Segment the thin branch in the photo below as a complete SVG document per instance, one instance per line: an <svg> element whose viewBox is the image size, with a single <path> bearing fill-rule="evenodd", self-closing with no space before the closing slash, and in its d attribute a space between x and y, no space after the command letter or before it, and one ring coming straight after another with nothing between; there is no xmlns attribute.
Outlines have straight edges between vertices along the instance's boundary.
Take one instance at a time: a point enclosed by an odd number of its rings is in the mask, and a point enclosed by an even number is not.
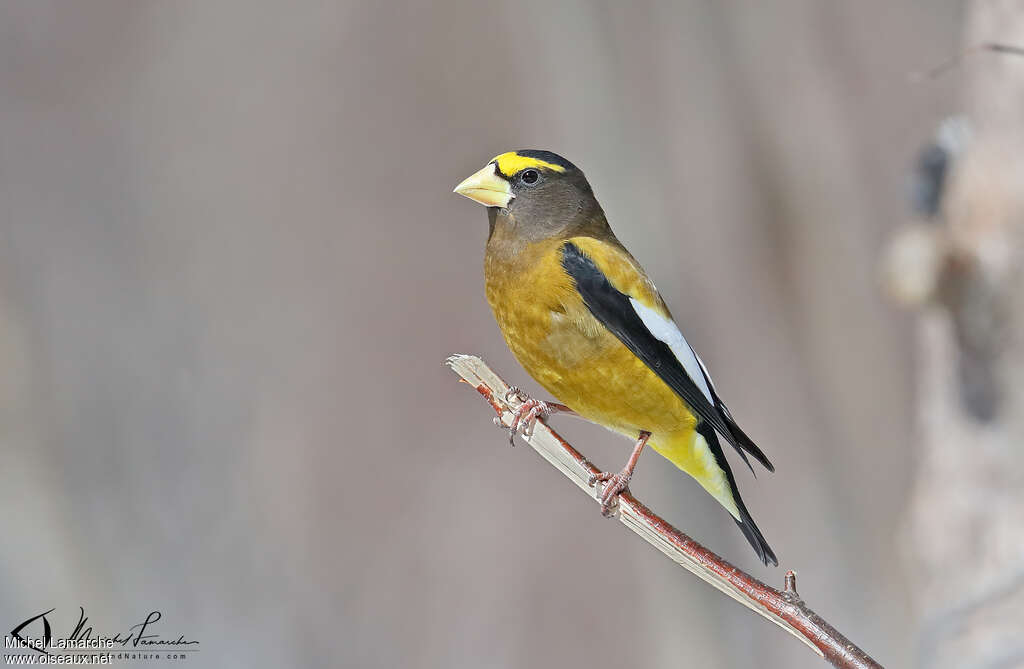
<svg viewBox="0 0 1024 669"><path fill-rule="evenodd" d="M774 589L732 565L675 528L640 502L627 491L620 496L615 515L626 526L675 562L725 594L781 627L805 643L820 656L836 667L863 669L882 667L806 606L796 591L796 575L791 571L786 575L784 592ZM586 458L541 421L537 421L531 435L523 437L532 448L592 498L596 495L588 482L591 476L599 472ZM509 386L477 356L455 355L446 360L448 365L483 396L497 413L502 424L510 426L513 410L521 402L515 395L505 399Z"/></svg>
<svg viewBox="0 0 1024 669"><path fill-rule="evenodd" d="M1018 46L996 43L982 43L964 49L942 63L925 72L912 74L912 78L917 81L921 81L935 79L958 66L967 57L983 52L988 52L1020 56L1024 56L1024 48Z"/></svg>

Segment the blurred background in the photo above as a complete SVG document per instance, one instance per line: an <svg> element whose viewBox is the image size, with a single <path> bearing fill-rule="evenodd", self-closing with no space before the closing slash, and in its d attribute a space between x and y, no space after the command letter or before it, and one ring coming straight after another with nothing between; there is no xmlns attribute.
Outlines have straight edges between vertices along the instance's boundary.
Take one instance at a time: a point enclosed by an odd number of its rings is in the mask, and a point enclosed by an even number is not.
<svg viewBox="0 0 1024 669"><path fill-rule="evenodd" d="M962 50L968 4L951 1L829 3L795 0L760 3L197 2L39 1L0 4L0 497L4 510L0 573L0 630L52 607L56 634L84 608L96 630L123 630L158 608L162 634L200 640L191 666L500 667L818 667L822 663L797 641L714 591L614 524L527 448L510 449L481 400L441 364L451 352L478 353L509 381L540 394L506 349L483 297L485 212L450 190L497 153L518 148L554 149L585 170L618 235L648 269L742 425L768 453L778 470L754 479L733 460L748 505L780 558L778 570L761 567L727 514L693 482L659 457L643 457L631 490L682 530L774 586L793 568L810 606L888 667L917 662L921 615L906 572L904 516L915 475L915 319L886 304L876 269L890 233L909 218L908 189L914 158L943 118L960 110L966 66L929 79L915 78ZM601 429L570 420L553 425L603 469L620 467L631 444Z"/></svg>

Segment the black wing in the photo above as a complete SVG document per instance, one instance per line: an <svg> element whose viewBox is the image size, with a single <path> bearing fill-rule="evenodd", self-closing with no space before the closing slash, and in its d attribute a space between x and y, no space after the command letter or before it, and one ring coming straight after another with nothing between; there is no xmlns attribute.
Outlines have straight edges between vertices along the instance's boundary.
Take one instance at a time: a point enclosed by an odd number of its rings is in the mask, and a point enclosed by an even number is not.
<svg viewBox="0 0 1024 669"><path fill-rule="evenodd" d="M714 406L687 372L666 343L656 338L647 328L631 304L629 296L617 290L592 260L570 241L562 247L562 266L575 283L576 288L590 312L640 359L680 396L701 420L709 424L735 448L749 467L747 451L771 472L775 469L764 454L736 424L727 408L720 400L702 363L697 358L714 401Z"/></svg>

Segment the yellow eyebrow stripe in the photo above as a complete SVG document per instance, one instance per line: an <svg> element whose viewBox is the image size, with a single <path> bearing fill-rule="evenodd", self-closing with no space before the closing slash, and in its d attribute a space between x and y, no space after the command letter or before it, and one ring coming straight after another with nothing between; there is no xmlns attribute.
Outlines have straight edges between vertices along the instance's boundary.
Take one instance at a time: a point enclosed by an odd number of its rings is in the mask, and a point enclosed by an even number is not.
<svg viewBox="0 0 1024 669"><path fill-rule="evenodd" d="M550 170L561 173L565 172L565 168L559 165L534 158L522 156L515 152L507 152L495 157L491 162L496 164L499 172L506 177L511 177L521 170L531 167Z"/></svg>

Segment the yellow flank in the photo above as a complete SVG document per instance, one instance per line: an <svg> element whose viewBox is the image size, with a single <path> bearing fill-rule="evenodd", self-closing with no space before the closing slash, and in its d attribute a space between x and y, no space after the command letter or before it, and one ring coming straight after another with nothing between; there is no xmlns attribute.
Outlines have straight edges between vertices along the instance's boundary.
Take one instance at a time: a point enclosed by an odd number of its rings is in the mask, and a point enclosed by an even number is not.
<svg viewBox="0 0 1024 669"><path fill-rule="evenodd" d="M521 170L531 167L550 170L561 173L565 171L565 168L559 165L538 159L519 155L517 152L507 152L493 158L491 162L495 163L502 174L507 177L511 177Z"/></svg>
<svg viewBox="0 0 1024 669"><path fill-rule="evenodd" d="M692 476L738 519L739 515L724 473L717 465L703 437L695 432L696 417L678 395L625 346L590 313L561 264L561 248L568 240L590 256L618 290L670 317L656 289L633 258L619 245L588 237L576 237L566 240L552 239L517 245L509 232L499 227L494 230L485 259L486 296L508 345L523 367L552 395L585 418L634 439L642 429L651 433L650 444L655 450Z"/></svg>

